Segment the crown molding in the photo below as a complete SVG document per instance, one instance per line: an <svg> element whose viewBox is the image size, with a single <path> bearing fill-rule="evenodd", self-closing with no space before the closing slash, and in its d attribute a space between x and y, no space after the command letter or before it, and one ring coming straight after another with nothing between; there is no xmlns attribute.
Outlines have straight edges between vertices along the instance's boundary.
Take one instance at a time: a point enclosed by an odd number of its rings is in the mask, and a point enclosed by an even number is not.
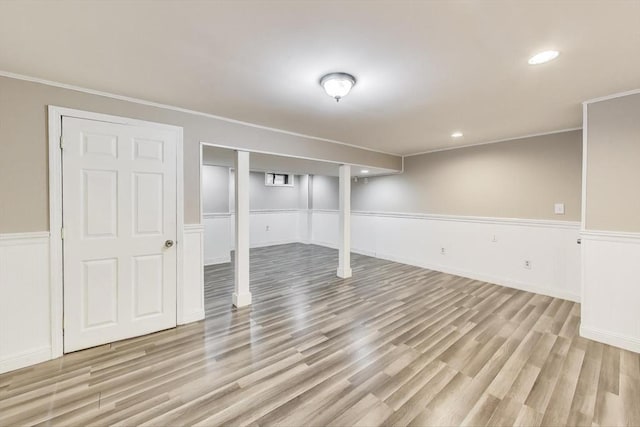
<svg viewBox="0 0 640 427"><path fill-rule="evenodd" d="M595 98L590 99L583 102L583 105L588 105L588 104L600 102L622 97L638 94L640 94L640 87L639 89L635 89L627 91L615 93L613 94L601 97Z"/></svg>
<svg viewBox="0 0 640 427"><path fill-rule="evenodd" d="M326 142L340 145L371 152L399 157L403 157L401 154L388 152L330 139L299 133L277 128L270 127L207 113L166 104L159 103L142 99L96 90L74 85L34 77L0 70L0 77L10 78L80 92L147 106L200 116L254 128L292 136Z"/></svg>
<svg viewBox="0 0 640 427"><path fill-rule="evenodd" d="M582 127L575 127L573 128L569 128L545 132L525 135L490 141L471 144L460 146L441 148L403 155L403 158L444 151L447 151L459 149L468 148L486 145L523 139L535 137L550 135L573 131L582 130Z"/></svg>

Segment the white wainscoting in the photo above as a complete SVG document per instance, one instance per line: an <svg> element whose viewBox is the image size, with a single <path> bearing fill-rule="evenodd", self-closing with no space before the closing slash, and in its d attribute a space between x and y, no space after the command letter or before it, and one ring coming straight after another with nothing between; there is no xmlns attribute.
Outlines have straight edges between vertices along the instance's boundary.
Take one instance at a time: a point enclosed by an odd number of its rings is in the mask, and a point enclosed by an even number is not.
<svg viewBox="0 0 640 427"><path fill-rule="evenodd" d="M602 231L585 231L581 234L583 250L582 269L583 278L581 315L582 319L580 331L582 336L640 353L640 233L622 233Z"/></svg>
<svg viewBox="0 0 640 427"><path fill-rule="evenodd" d="M313 209L311 216L311 243L336 249L338 248L339 230L339 222L338 211L334 210L325 210ZM354 250L353 245L353 235L357 232L354 231L353 214L351 227L352 233L352 251ZM371 253L367 255L376 256Z"/></svg>
<svg viewBox="0 0 640 427"><path fill-rule="evenodd" d="M233 246L232 235L232 229L234 226L232 215L228 213L211 213L203 215L204 235L204 265L212 265L230 262L230 252Z"/></svg>
<svg viewBox="0 0 640 427"><path fill-rule="evenodd" d="M271 210L251 210L250 215L250 247L255 248L283 244L308 241L308 236L307 210L291 209L275 209ZM205 265L210 265L230 262L230 253L235 247L235 217L233 213L208 213L203 215L204 229L204 259Z"/></svg>
<svg viewBox="0 0 640 427"><path fill-rule="evenodd" d="M530 220L434 215L423 215L369 212L352 212L352 251L368 255L524 290L576 301L580 301L580 246L576 243L579 235L579 222ZM313 210L312 243L336 248L338 236L338 211ZM531 262L531 268L527 269L524 265L525 259Z"/></svg>
<svg viewBox="0 0 640 427"><path fill-rule="evenodd" d="M49 232L35 232L31 233L0 234L0 373L27 366L51 359L52 355L51 344L51 317L49 255Z"/></svg>
<svg viewBox="0 0 640 427"><path fill-rule="evenodd" d="M28 366L58 357L52 350L52 335L61 333L51 325L57 323L51 313L51 280L49 260L50 232L34 232L32 233L0 234L0 373L6 372ZM182 278L178 284L178 325L204 319L203 250L203 237L204 227L198 224L184 226Z"/></svg>
<svg viewBox="0 0 640 427"><path fill-rule="evenodd" d="M580 246L575 243L580 236L579 222L533 220L367 212L352 212L352 251L358 253L481 280L574 301L580 301ZM338 214L336 210L295 210L251 211L251 247L256 247L295 242L311 243L336 248L338 239ZM232 214L209 214L205 217L205 264L229 262L234 235ZM525 259L531 262L531 269L524 268ZM445 254L441 255L441 248L445 248ZM265 231L268 224L271 231Z"/></svg>
<svg viewBox="0 0 640 427"><path fill-rule="evenodd" d="M184 226L184 250L182 292L178 288L178 299L181 309L178 310L178 324L184 324L204 319L205 315L204 302L204 285L203 270L204 260L203 251L205 226L198 224L190 224Z"/></svg>
<svg viewBox="0 0 640 427"><path fill-rule="evenodd" d="M298 221L299 239L301 243L308 244L311 242L312 232L312 210L306 209L302 209L298 211Z"/></svg>
<svg viewBox="0 0 640 427"><path fill-rule="evenodd" d="M298 209L288 209L286 210L254 210L250 212L250 246L254 248L298 242L300 241L300 236L299 223L300 215ZM232 235L232 247L234 246L235 232Z"/></svg>

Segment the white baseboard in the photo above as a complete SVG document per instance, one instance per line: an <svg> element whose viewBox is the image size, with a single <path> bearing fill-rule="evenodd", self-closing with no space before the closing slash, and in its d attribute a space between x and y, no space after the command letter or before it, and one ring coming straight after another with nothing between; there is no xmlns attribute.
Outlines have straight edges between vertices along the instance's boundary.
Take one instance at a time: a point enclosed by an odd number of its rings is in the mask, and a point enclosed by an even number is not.
<svg viewBox="0 0 640 427"><path fill-rule="evenodd" d="M250 246L252 248L259 248L279 245L297 243L302 243L297 239L284 239L282 240L276 240L259 242L255 243Z"/></svg>
<svg viewBox="0 0 640 427"><path fill-rule="evenodd" d="M231 260L230 253L229 256L225 257L218 257L205 259L204 264L206 266L216 265L221 264L229 263Z"/></svg>
<svg viewBox="0 0 640 427"><path fill-rule="evenodd" d="M329 248L334 249L338 249L337 244L330 242L319 240L314 240L309 242L312 244ZM358 250L352 248L352 252L358 253L362 253L364 255L369 255L363 252L365 251L359 252L358 251ZM372 252L370 256L375 256Z"/></svg>
<svg viewBox="0 0 640 427"><path fill-rule="evenodd" d="M360 249L352 248L351 251L353 253L371 257L377 257L375 252L363 249ZM324 246L329 247L331 246L323 244L319 246Z"/></svg>
<svg viewBox="0 0 640 427"><path fill-rule="evenodd" d="M582 337L590 339L621 348L634 352L640 353L640 339L635 338L590 327L581 325L580 330L580 334Z"/></svg>
<svg viewBox="0 0 640 427"><path fill-rule="evenodd" d="M240 307L244 307L250 305L252 301L252 294L249 292L238 294L234 292L232 295L232 302L234 306L240 308Z"/></svg>
<svg viewBox="0 0 640 427"><path fill-rule="evenodd" d="M44 346L39 348L33 349L16 354L10 355L0 360L0 374L3 373L40 363L52 359L52 355L51 346Z"/></svg>
<svg viewBox="0 0 640 427"><path fill-rule="evenodd" d="M286 244L299 243L306 243L296 240L287 239L285 240L278 240L263 242L256 243L250 246L253 248L258 248L274 246ZM231 251L229 251L229 256L222 256L206 258L204 262L204 266L209 266L214 265L223 264L231 262ZM307 244L310 242L306 242Z"/></svg>
<svg viewBox="0 0 640 427"><path fill-rule="evenodd" d="M204 319L205 317L205 312L204 308L200 309L184 313L183 316L182 321L177 324L181 325L199 321Z"/></svg>
<svg viewBox="0 0 640 427"><path fill-rule="evenodd" d="M340 268L340 266L337 270L337 273L336 273L339 278L347 279L352 277L352 269L350 268Z"/></svg>
<svg viewBox="0 0 640 427"><path fill-rule="evenodd" d="M412 265L457 276L463 277L471 279L495 284L528 292L540 294L562 299L569 300L575 302L580 302L580 295L542 286L534 286L525 283L496 276L480 274L475 272L453 268L441 265L415 262L411 260L393 257L383 254L378 254L376 257L405 264Z"/></svg>
<svg viewBox="0 0 640 427"><path fill-rule="evenodd" d="M458 276L495 284L524 291L546 295L553 297L572 301L576 302L580 302L580 295L551 288L539 286L533 286L525 283L496 276L480 274L465 270L452 268L446 266L421 262L414 260L395 256L391 254L377 253L368 250L352 248L352 253L363 255L414 266ZM327 242L316 241L311 243L321 246L336 249L335 246Z"/></svg>

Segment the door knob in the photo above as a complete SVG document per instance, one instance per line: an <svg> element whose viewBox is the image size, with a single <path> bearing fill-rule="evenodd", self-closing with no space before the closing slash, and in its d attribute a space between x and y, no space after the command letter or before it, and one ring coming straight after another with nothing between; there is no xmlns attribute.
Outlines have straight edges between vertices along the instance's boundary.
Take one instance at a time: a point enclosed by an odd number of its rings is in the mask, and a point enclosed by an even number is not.
<svg viewBox="0 0 640 427"><path fill-rule="evenodd" d="M166 240L165 242L165 246L166 248L170 248L174 245L174 241L172 240Z"/></svg>

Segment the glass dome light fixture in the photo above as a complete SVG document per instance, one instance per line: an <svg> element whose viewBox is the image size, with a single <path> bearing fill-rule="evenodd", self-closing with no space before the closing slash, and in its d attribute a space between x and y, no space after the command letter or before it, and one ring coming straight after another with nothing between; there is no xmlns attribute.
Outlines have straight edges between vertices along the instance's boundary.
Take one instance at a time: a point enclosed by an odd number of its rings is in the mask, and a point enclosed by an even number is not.
<svg viewBox="0 0 640 427"><path fill-rule="evenodd" d="M331 73L324 76L320 79L320 84L328 95L332 97L338 102L345 96L348 94L356 82L355 77L349 74L341 72L334 73Z"/></svg>
<svg viewBox="0 0 640 427"><path fill-rule="evenodd" d="M545 63L551 61L555 59L559 56L559 52L554 50L549 50L540 52L533 56L528 60L528 65L537 65Z"/></svg>

